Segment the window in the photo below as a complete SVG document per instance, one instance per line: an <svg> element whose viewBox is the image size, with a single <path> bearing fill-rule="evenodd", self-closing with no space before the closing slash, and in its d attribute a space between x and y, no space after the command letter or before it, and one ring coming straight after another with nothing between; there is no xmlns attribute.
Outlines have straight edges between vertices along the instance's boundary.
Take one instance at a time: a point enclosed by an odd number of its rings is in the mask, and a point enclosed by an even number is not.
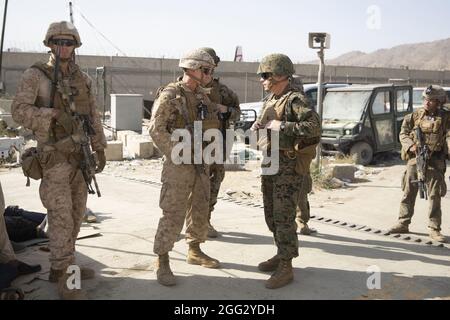
<svg viewBox="0 0 450 320"><path fill-rule="evenodd" d="M315 110L317 106L317 90L310 90L306 92L306 95L308 99L310 104L310 108L311 108Z"/></svg>
<svg viewBox="0 0 450 320"><path fill-rule="evenodd" d="M423 107L423 100L424 100L422 95L423 91L422 89L414 89L413 94L413 110L419 109L419 108Z"/></svg>
<svg viewBox="0 0 450 320"><path fill-rule="evenodd" d="M373 103L372 109L374 115L378 115L387 114L391 112L390 99L390 94L387 90L386 92L379 92L376 97Z"/></svg>
<svg viewBox="0 0 450 320"><path fill-rule="evenodd" d="M408 111L408 109L411 97L410 94L409 90L398 90L397 92L396 90L397 98L397 112L399 113Z"/></svg>

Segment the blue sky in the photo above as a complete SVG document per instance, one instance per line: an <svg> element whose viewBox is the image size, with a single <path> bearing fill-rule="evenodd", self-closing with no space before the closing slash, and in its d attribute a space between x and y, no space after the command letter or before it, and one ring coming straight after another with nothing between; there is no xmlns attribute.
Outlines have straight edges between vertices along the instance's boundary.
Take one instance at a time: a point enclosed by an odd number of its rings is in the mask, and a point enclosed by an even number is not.
<svg viewBox="0 0 450 320"><path fill-rule="evenodd" d="M173 0L169 1L141 0L118 1L114 0L75 0L75 24L79 28L84 45L80 50L81 54L115 55L118 51L109 43L80 16L79 11L102 33L127 55L134 56L178 58L182 53L199 46L213 46L223 60L233 60L236 44L243 47L245 61L256 61L268 53L279 52L287 54L296 62L311 60L316 58L314 50L308 48L308 32L327 32L332 35L331 47L326 56L331 58L347 52L357 50L369 52L407 43L425 42L450 38L450 0L430 0L426 1L410 0L324 0L320 1L292 0L243 0L239 1ZM9 4L4 48L18 47L23 50L44 51L42 40L49 22L69 19L68 0L10 0ZM2 0L1 9L5 6Z"/></svg>

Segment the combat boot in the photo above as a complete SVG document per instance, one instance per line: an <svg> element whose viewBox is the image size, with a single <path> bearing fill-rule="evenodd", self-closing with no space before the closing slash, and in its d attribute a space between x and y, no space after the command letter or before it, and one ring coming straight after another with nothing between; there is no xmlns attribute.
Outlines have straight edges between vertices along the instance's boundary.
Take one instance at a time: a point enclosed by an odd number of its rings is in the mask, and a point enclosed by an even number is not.
<svg viewBox="0 0 450 320"><path fill-rule="evenodd" d="M299 231L300 234L303 235L310 235L318 231L315 230L310 228L309 228L308 224L297 220L297 224Z"/></svg>
<svg viewBox="0 0 450 320"><path fill-rule="evenodd" d="M197 265L201 265L202 267L215 269L220 268L220 263L219 261L208 256L204 253L201 251L199 243L192 243L190 244L189 245L189 249L188 253L187 262L189 264Z"/></svg>
<svg viewBox="0 0 450 320"><path fill-rule="evenodd" d="M65 300L88 300L87 296L85 291L81 289L71 288L67 286L73 285L71 284L73 283L68 283L69 278L71 275L67 273L66 274L66 270L63 270L63 275L59 278L58 283L58 293L60 297L60 299Z"/></svg>
<svg viewBox="0 0 450 320"><path fill-rule="evenodd" d="M89 268L82 267L81 266L80 271L81 280L89 280L95 278L95 272L94 270ZM61 270L51 269L50 271L49 278L49 282L53 283L57 283L63 274L65 270Z"/></svg>
<svg viewBox="0 0 450 320"><path fill-rule="evenodd" d="M289 260L281 260L274 274L267 280L265 285L267 289L277 289L285 286L292 282L294 277L293 274L292 264L292 260L291 259Z"/></svg>
<svg viewBox="0 0 450 320"><path fill-rule="evenodd" d="M208 235L207 233L208 238L218 238L219 236L219 234L211 224L209 224L208 229Z"/></svg>
<svg viewBox="0 0 450 320"><path fill-rule="evenodd" d="M432 228L429 235L431 239L441 243L446 243L446 239L445 236L442 235L440 231L433 229Z"/></svg>
<svg viewBox="0 0 450 320"><path fill-rule="evenodd" d="M409 229L408 225L403 224L399 223L387 231L391 234L405 234L409 233Z"/></svg>
<svg viewBox="0 0 450 320"><path fill-rule="evenodd" d="M277 255L275 255L275 256L268 260L259 264L258 267L259 270L263 272L274 272L277 268L281 260L281 258Z"/></svg>
<svg viewBox="0 0 450 320"><path fill-rule="evenodd" d="M170 268L169 257L168 253L163 255L159 255L156 265L156 269L157 279L160 284L164 286L168 286L168 287L177 285L176 284L176 282L175 277Z"/></svg>

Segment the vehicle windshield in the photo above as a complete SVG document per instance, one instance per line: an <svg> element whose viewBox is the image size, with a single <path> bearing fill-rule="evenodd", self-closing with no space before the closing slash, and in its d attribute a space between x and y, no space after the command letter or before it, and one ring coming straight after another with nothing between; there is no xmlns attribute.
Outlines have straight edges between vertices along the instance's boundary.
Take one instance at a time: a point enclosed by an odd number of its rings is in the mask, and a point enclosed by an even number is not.
<svg viewBox="0 0 450 320"><path fill-rule="evenodd" d="M423 90L414 90L413 93L413 109L415 110L422 107L423 105L423 99L424 101L422 94L423 94Z"/></svg>
<svg viewBox="0 0 450 320"><path fill-rule="evenodd" d="M372 93L371 91L350 91L346 92L328 92L324 101L323 120L344 120L357 121L361 120L362 114L369 100Z"/></svg>

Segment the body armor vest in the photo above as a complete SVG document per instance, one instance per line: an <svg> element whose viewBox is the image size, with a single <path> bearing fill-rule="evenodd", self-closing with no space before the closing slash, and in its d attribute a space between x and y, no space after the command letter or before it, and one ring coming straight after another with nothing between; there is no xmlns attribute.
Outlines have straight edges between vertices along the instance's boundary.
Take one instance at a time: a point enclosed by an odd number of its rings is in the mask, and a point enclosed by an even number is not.
<svg viewBox="0 0 450 320"><path fill-rule="evenodd" d="M290 112L286 109L291 106L294 100L302 97L301 93L297 91L290 91L280 98L276 100L272 94L265 103L263 111L259 120L264 126L270 121L274 120L290 122L297 122L295 115ZM280 133L279 147L281 151L295 151L298 140L296 137L290 136Z"/></svg>
<svg viewBox="0 0 450 320"><path fill-rule="evenodd" d="M188 112L189 120L192 125L194 121L200 121L198 114L198 107L204 98L202 94L194 93L185 90L180 82L168 84L165 88L170 88L176 92L176 99L181 99L182 108L186 108ZM211 118L211 110L208 110L208 119L202 121L203 131L213 128L217 129L220 128L220 122ZM169 128L169 131L186 128L186 124L183 115L178 111L173 122L173 128Z"/></svg>
<svg viewBox="0 0 450 320"><path fill-rule="evenodd" d="M316 149L320 141L320 137L314 138L299 138L280 133L279 138L279 149L288 157L293 159L296 158L296 162L295 171L300 175L308 175L310 172L310 166L312 159L314 159L316 155ZM290 109L295 99L302 99L303 97L300 91L295 90L287 93L279 99L275 100L273 95L269 97L265 104L263 111L259 120L264 126L271 120L274 120L290 122L297 122L296 114Z"/></svg>
<svg viewBox="0 0 450 320"><path fill-rule="evenodd" d="M413 113L414 127L420 127L425 139L425 144L429 146L430 150L434 153L438 153L445 150L446 142L446 130L445 125L448 121L449 114L440 110L433 116L428 116L423 108L420 112ZM413 139L417 144L417 138L414 134Z"/></svg>
<svg viewBox="0 0 450 320"><path fill-rule="evenodd" d="M219 79L213 79L210 86L207 87L212 89L210 94L209 95L210 100L214 103L224 105L228 107L232 106L232 107L236 107L232 105L233 101L226 101L228 100L220 90L220 86ZM208 127L211 128L217 129L222 128L222 124L220 120L218 119L208 120ZM230 127L230 121L226 119L225 124L225 128L223 129L226 129Z"/></svg>
<svg viewBox="0 0 450 320"><path fill-rule="evenodd" d="M75 112L82 115L90 115L90 103L89 98L90 90L82 73L78 66L74 64L69 65L70 74L57 82L58 84L56 91L54 103L53 107L67 113ZM53 82L54 74L54 66L44 63L39 63L32 66L44 73L49 80ZM55 122L53 122L51 130L53 131L56 141L58 141L72 134L72 132L66 132L63 127L62 127ZM39 108L48 108L48 105L44 105L43 101L38 98L35 105ZM71 108L71 104L74 109L73 111Z"/></svg>

